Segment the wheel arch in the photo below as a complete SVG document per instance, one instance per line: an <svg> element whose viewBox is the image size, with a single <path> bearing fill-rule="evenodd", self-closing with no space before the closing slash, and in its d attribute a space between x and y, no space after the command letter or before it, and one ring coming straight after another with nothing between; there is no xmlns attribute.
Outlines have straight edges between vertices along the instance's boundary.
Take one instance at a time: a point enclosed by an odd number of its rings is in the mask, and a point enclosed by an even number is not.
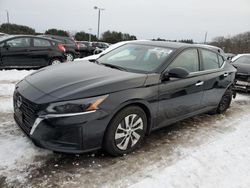
<svg viewBox="0 0 250 188"><path fill-rule="evenodd" d="M153 123L153 118L152 111L149 106L149 104L143 100L138 99L137 101L136 99L134 100L127 101L123 103L116 109L115 110L112 114L112 118L108 121L108 125L106 126L102 142L103 144L105 136L109 126L111 122L118 113L124 109L130 106L137 106L141 108L145 113L147 118L147 124L146 135L149 135L152 129Z"/></svg>

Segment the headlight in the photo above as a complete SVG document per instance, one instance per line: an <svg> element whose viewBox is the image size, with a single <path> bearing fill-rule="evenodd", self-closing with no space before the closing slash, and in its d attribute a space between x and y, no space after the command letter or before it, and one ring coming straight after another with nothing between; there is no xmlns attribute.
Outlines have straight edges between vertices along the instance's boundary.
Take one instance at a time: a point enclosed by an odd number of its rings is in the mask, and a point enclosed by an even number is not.
<svg viewBox="0 0 250 188"><path fill-rule="evenodd" d="M46 111L48 113L58 114L73 113L78 113L91 111L99 109L98 107L108 96L109 95L105 95L103 96L95 97L91 98L81 99L79 100L67 101L55 103L50 104L47 108Z"/></svg>

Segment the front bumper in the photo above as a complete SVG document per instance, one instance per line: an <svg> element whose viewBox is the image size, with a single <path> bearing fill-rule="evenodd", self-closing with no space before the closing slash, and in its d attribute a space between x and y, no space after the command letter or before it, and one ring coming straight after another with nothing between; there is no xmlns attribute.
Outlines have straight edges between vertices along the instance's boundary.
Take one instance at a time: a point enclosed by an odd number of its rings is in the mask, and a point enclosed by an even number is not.
<svg viewBox="0 0 250 188"><path fill-rule="evenodd" d="M240 79L236 79L235 86L235 90L248 91L250 90L250 83L249 79L244 80Z"/></svg>
<svg viewBox="0 0 250 188"><path fill-rule="evenodd" d="M88 152L94 150L100 149L102 145L103 138L106 127L109 121L108 114L101 110L97 110L90 113L75 114L63 116L54 115L50 115L37 117L35 121L30 130L25 129L24 123L20 121L20 118L17 118L16 114L14 114L14 118L16 122L19 126L33 142L37 146L48 149L54 151L66 153L81 153Z"/></svg>

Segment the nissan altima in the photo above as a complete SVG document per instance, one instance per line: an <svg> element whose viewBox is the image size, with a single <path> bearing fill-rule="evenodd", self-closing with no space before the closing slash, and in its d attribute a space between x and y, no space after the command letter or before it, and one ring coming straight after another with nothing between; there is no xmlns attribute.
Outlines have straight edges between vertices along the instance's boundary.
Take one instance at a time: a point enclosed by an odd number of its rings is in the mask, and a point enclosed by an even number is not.
<svg viewBox="0 0 250 188"><path fill-rule="evenodd" d="M146 41L135 41L125 44L111 51L92 62L86 61L58 65L41 69L25 78L16 85L14 96L14 118L19 126L37 146L58 152L75 153L88 152L102 148L112 155L117 156L132 152L141 144L145 136L154 130L164 127L186 118L206 112L223 113L229 108L233 94L233 87L236 69L225 61L224 57L220 53L205 46L166 42Z"/></svg>

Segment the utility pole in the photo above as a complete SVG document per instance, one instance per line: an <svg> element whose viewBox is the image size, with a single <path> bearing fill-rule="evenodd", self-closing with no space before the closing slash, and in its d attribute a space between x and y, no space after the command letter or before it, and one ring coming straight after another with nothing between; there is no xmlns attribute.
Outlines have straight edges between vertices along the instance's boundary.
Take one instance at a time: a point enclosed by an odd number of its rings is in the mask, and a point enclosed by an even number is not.
<svg viewBox="0 0 250 188"><path fill-rule="evenodd" d="M98 25L97 38L99 41L100 27L100 15L102 10L106 10L104 8L100 8L96 6L93 8L98 10Z"/></svg>
<svg viewBox="0 0 250 188"><path fill-rule="evenodd" d="M9 20L9 14L8 10L6 10L7 18L7 23L9 24L10 23Z"/></svg>
<svg viewBox="0 0 250 188"><path fill-rule="evenodd" d="M91 42L91 32L92 28L87 29L89 30L89 42Z"/></svg>
<svg viewBox="0 0 250 188"><path fill-rule="evenodd" d="M205 34L204 44L206 44L207 38L207 31Z"/></svg>

